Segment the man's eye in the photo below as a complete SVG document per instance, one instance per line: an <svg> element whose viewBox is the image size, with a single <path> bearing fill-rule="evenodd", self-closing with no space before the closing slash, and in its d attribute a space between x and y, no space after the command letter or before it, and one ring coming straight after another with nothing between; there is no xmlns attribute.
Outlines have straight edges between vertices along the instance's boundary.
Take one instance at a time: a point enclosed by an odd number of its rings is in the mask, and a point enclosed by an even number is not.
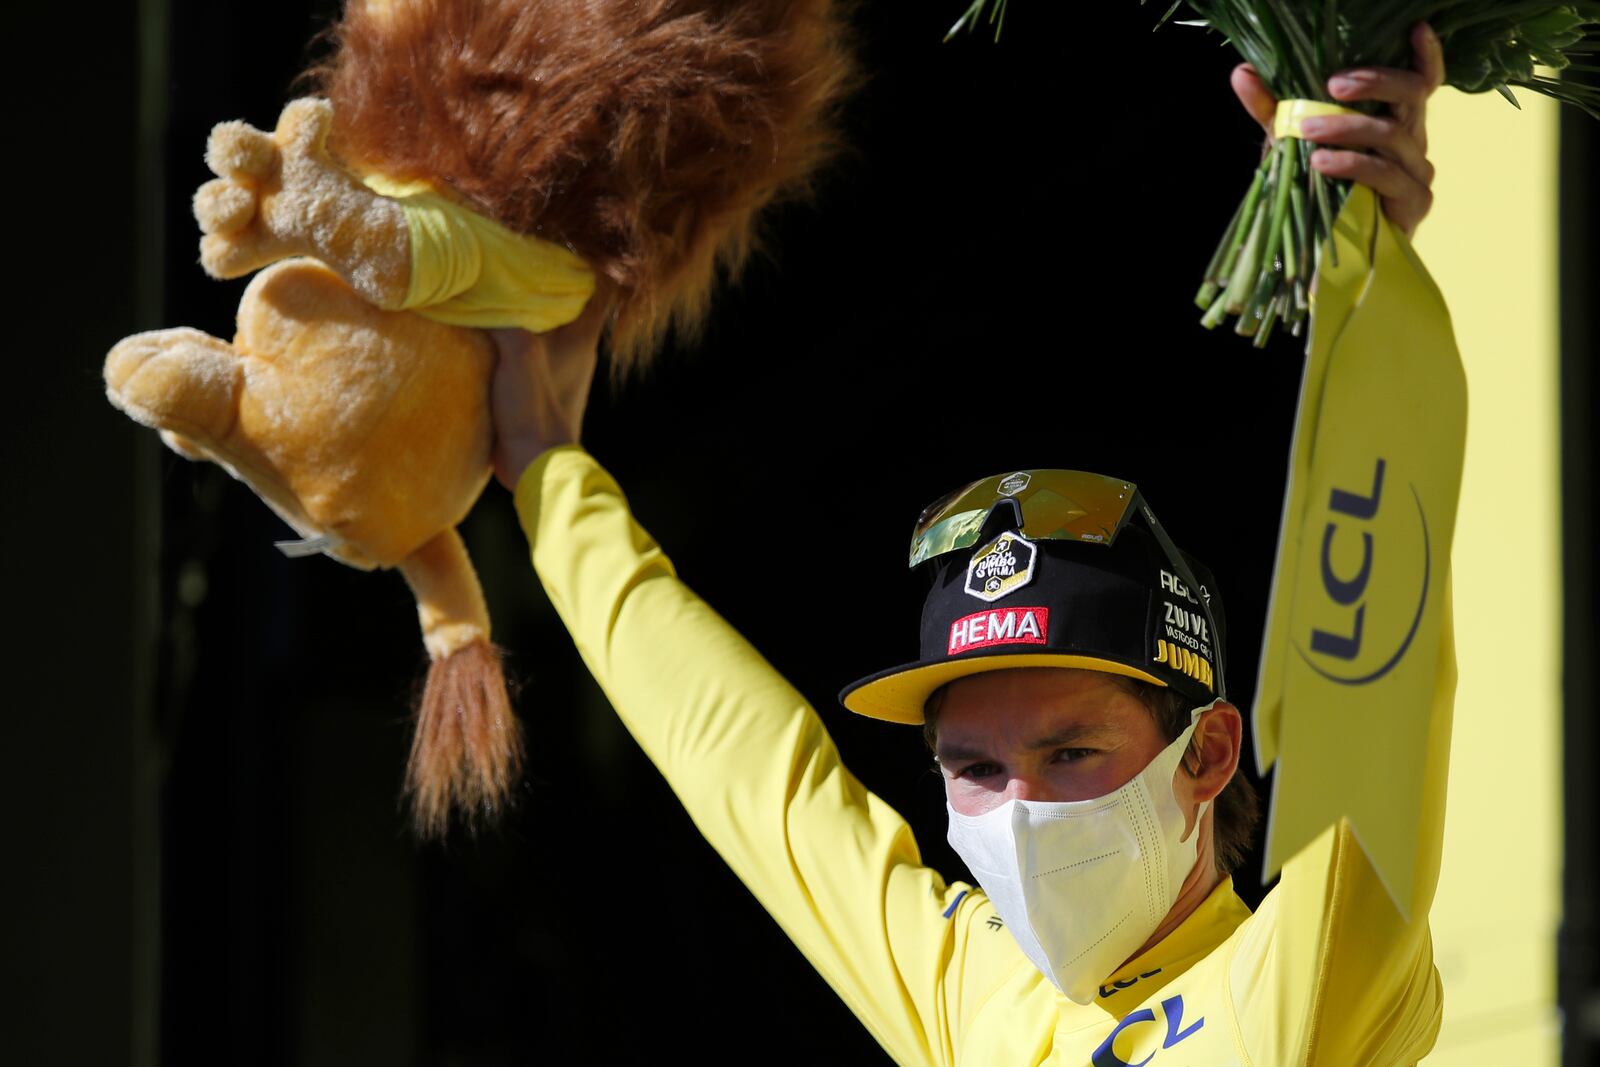
<svg viewBox="0 0 1600 1067"><path fill-rule="evenodd" d="M961 768L956 774L956 778L968 778L975 779L989 777L999 772L998 766L992 763L980 762Z"/></svg>
<svg viewBox="0 0 1600 1067"><path fill-rule="evenodd" d="M1066 748L1058 751L1057 756L1058 761L1063 762L1070 762L1096 754L1098 750L1082 748Z"/></svg>

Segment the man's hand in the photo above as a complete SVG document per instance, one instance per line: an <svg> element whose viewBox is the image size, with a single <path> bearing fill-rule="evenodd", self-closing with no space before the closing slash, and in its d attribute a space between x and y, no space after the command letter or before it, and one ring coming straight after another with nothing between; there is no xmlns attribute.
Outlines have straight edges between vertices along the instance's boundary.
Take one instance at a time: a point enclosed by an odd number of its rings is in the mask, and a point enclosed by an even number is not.
<svg viewBox="0 0 1600 1067"><path fill-rule="evenodd" d="M489 330L499 354L492 384L491 409L494 426L493 462L496 478L513 493L520 475L535 458L551 447L578 442L586 404L597 365L598 345L608 302L598 289L577 321L540 335L518 329Z"/></svg>
<svg viewBox="0 0 1600 1067"><path fill-rule="evenodd" d="M1389 68L1356 68L1333 75L1328 84L1329 94L1338 102L1379 101L1389 105L1389 117L1331 116L1306 119L1301 123L1306 140L1341 147L1320 149L1311 156L1312 167L1330 177L1352 180L1372 187L1379 195L1385 213L1409 238L1431 209L1434 168L1427 158L1426 101L1445 81L1445 64L1441 44L1427 23L1418 23L1411 33L1416 69L1411 71ZM1240 64L1233 72L1232 85L1242 104L1270 135L1277 102L1250 64Z"/></svg>

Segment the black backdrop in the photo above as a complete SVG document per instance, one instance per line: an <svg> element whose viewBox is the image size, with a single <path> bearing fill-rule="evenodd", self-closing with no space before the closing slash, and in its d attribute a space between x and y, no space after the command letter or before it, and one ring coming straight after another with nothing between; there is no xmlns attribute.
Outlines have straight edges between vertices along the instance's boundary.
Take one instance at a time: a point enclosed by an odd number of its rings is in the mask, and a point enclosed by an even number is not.
<svg viewBox="0 0 1600 1067"><path fill-rule="evenodd" d="M252 494L215 467L184 462L100 399L99 361L119 336L178 323L228 337L242 282L212 283L198 270L189 205L210 124L238 116L270 129L330 3L148 0L103 17L105 37L30 126L62 176L32 278L81 278L37 286L46 322L28 349L58 360L20 424L7 425L7 469L23 489L7 576L41 620L16 659L18 851L30 902L18 927L28 1062L420 1063L635 1062L678 1054L706 1063L886 1062L881 1052L701 839L588 678L534 578L507 494L493 484L464 527L520 692L532 763L516 807L496 831L434 847L414 844L397 804L411 692L425 666L411 599L400 577L281 557L270 541L290 534ZM1285 339L1264 352L1198 327L1187 297L1255 159L1260 136L1227 89L1231 54L1181 27L1150 34L1156 10L1133 4L1012 4L1005 41L939 41L965 1L861 5L858 48L871 80L847 113L853 152L822 181L815 201L773 214L768 255L719 300L708 338L617 390L597 385L584 436L688 581L814 702L857 775L911 819L931 865L965 876L943 841L942 791L914 731L851 717L833 699L843 682L914 655L920 583L902 567L910 521L926 501L965 479L1026 465L1098 469L1138 481L1179 543L1212 565L1229 609L1233 698L1249 708L1299 370L1299 345ZM54 11L16 36L46 46L64 31ZM1257 857L1236 880L1249 899L1259 894ZM1588 464L1569 455L1569 485L1588 486ZM27 529L49 515L50 539Z"/></svg>

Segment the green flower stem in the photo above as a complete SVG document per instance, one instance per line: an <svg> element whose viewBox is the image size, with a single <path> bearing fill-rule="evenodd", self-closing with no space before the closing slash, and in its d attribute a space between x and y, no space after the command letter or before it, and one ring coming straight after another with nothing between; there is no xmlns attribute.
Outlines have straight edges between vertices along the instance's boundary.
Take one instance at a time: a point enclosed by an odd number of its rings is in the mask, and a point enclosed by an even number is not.
<svg viewBox="0 0 1600 1067"><path fill-rule="evenodd" d="M1253 336L1258 329L1268 306L1275 299L1278 280L1268 264L1263 261L1263 267L1256 276L1256 280L1249 299L1241 311L1236 326L1236 333L1242 336Z"/></svg>
<svg viewBox="0 0 1600 1067"><path fill-rule="evenodd" d="M1268 239L1262 259L1262 268L1266 273L1275 269L1275 262L1280 251L1290 198L1290 190L1297 176L1296 161L1299 153L1293 149L1293 141L1287 139L1278 142L1273 150L1281 159L1276 171L1272 213L1267 230Z"/></svg>
<svg viewBox="0 0 1600 1067"><path fill-rule="evenodd" d="M1267 221L1267 192L1272 189L1278 173L1279 156L1274 152L1270 158L1270 170L1262 189L1262 194L1254 198L1253 219L1248 236L1232 269L1226 295L1229 314L1240 314L1247 296L1251 293L1256 276L1260 269L1262 245Z"/></svg>
<svg viewBox="0 0 1600 1067"><path fill-rule="evenodd" d="M1260 253L1262 234L1266 224L1267 209L1264 202L1257 206L1250 232L1222 298L1229 314L1237 315L1243 312L1246 299L1252 290L1253 284L1259 271Z"/></svg>
<svg viewBox="0 0 1600 1067"><path fill-rule="evenodd" d="M1269 340L1280 313L1281 299L1281 294L1268 303L1259 328L1255 331L1254 346L1258 348L1264 348Z"/></svg>
<svg viewBox="0 0 1600 1067"><path fill-rule="evenodd" d="M1311 244L1305 195L1303 186L1297 183L1291 191L1290 221L1294 232L1296 255L1292 280L1297 280L1310 275Z"/></svg>
<svg viewBox="0 0 1600 1067"><path fill-rule="evenodd" d="M1282 222L1282 237L1284 276L1291 284L1299 278L1299 259L1298 250L1295 242L1294 223L1292 218L1286 216Z"/></svg>
<svg viewBox="0 0 1600 1067"><path fill-rule="evenodd" d="M1239 215L1240 225L1234 228L1230 239L1225 242L1230 247L1220 269L1215 276L1215 281L1225 284L1232 279L1239 256L1248 237L1250 226L1246 220L1254 221L1261 195L1269 175L1272 162L1271 157L1265 157L1259 165L1251 185L1241 206Z"/></svg>
<svg viewBox="0 0 1600 1067"><path fill-rule="evenodd" d="M1218 244L1206 269L1202 286L1196 296L1196 304L1202 311L1207 311L1215 301L1221 286L1219 282L1224 262L1234 246L1235 237L1244 219L1246 200L1241 200L1223 238Z"/></svg>
<svg viewBox="0 0 1600 1067"><path fill-rule="evenodd" d="M1329 202L1328 181L1320 172L1313 170L1313 189L1319 210L1322 230L1320 244L1328 250L1333 266L1338 266L1336 243L1332 240L1334 215Z"/></svg>

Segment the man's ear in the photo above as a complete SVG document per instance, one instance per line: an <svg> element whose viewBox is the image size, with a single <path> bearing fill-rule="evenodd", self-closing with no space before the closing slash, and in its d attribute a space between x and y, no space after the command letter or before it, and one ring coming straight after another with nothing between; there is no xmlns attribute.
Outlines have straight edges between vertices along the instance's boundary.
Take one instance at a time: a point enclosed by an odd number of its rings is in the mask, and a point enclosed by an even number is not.
<svg viewBox="0 0 1600 1067"><path fill-rule="evenodd" d="M1202 714L1195 728L1184 763L1194 783L1194 796L1197 801L1210 801L1220 794L1237 770L1242 745L1243 729L1242 715L1233 704L1219 700L1213 707Z"/></svg>

